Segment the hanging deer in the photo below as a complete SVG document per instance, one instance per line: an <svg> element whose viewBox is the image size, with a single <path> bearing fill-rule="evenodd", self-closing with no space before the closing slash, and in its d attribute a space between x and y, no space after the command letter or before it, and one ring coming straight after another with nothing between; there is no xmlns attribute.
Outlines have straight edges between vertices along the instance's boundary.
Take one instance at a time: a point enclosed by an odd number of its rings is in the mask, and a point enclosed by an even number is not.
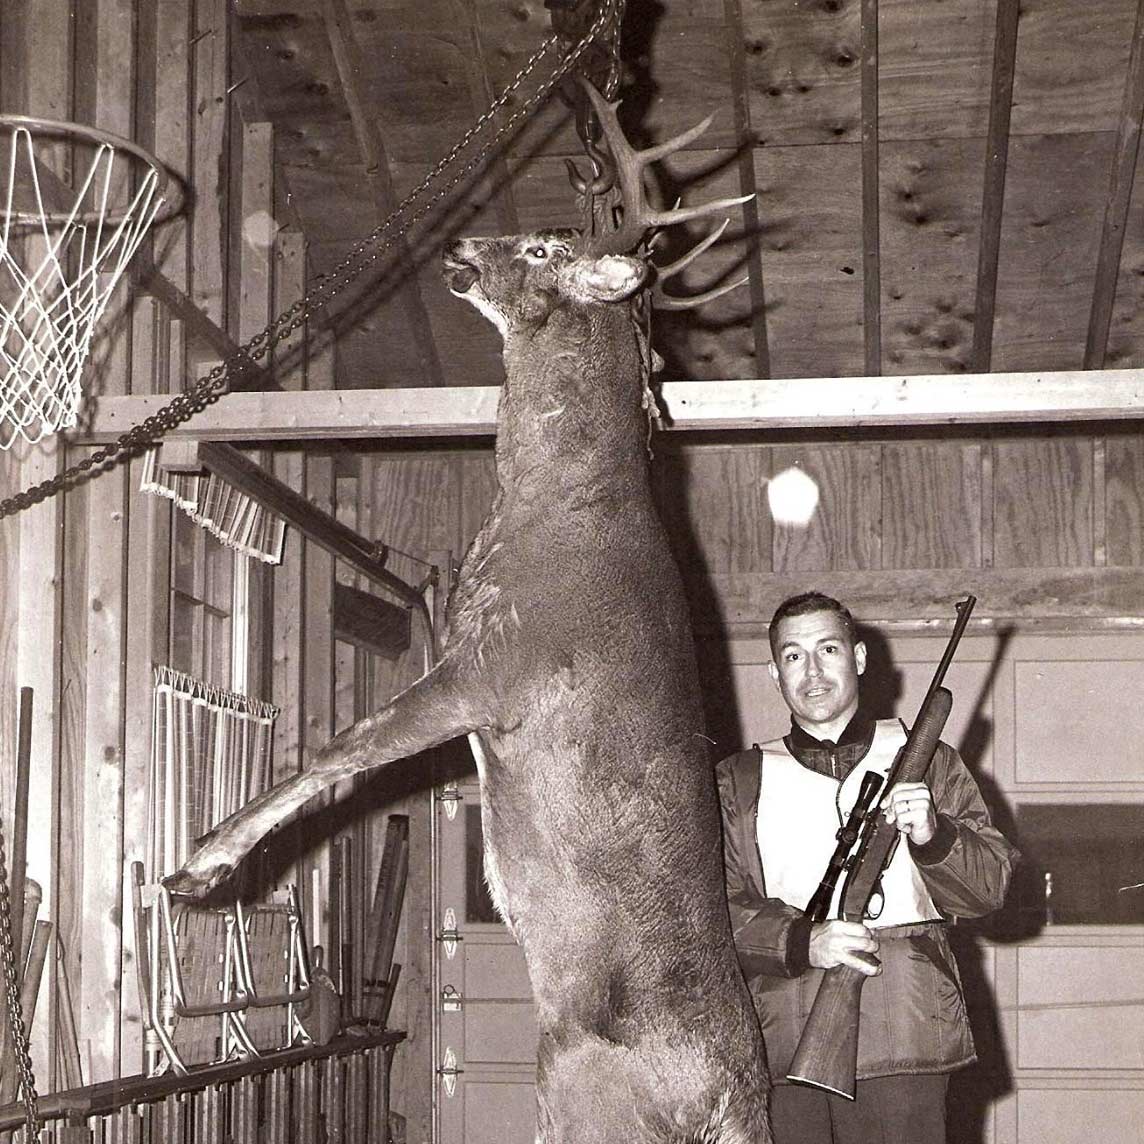
<svg viewBox="0 0 1144 1144"><path fill-rule="evenodd" d="M688 615L680 578L653 503L648 461L650 351L638 313L654 267L633 253L648 229L726 209L740 199L654 212L644 192L644 168L698 136L707 122L657 148L635 152L623 137L614 105L588 89L623 192L619 229L461 240L445 250L444 273L452 293L472 304L501 331L505 372L498 413L495 503L463 561L448 607L446 630L437 666L381 709L334 738L305 768L218 826L170 885L179 892L201 892L217 884L270 829L334 782L469 733L481 787L485 874L494 902L525 954L539 1023L537 1139L542 1144L768 1144L768 1072L757 1020L733 952L723 884L719 823ZM675 271L715 240L711 235L671 269Z"/></svg>

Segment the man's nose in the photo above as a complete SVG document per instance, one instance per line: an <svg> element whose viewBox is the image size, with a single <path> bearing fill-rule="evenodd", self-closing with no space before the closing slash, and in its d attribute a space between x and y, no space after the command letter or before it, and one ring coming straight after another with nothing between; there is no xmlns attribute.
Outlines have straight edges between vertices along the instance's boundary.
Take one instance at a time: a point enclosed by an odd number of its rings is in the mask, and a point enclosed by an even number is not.
<svg viewBox="0 0 1144 1144"><path fill-rule="evenodd" d="M822 675L822 670L821 665L817 657L812 655L807 659L807 675L816 678Z"/></svg>

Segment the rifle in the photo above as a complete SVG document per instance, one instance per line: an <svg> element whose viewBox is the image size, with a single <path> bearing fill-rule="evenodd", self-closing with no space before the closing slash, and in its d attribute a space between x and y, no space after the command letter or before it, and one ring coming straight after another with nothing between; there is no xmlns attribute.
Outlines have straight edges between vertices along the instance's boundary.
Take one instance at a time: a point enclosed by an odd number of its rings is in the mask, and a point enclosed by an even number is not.
<svg viewBox="0 0 1144 1144"><path fill-rule="evenodd" d="M824 1089L853 1100L855 1092L860 996L867 975L848 965L839 965L825 971L786 1078L793 1082ZM888 824L876 805L864 810L860 839L852 857L839 859L844 834L851 821L839 833L839 843L822 883L806 909L814 922L824 920L840 867L848 870L839 911L844 920L862 922L900 835L895 825ZM977 598L971 595L956 606L957 618L948 644L914 722L885 782L887 792L900 782L921 782L933 757L952 704L952 695L942 684ZM877 959L865 954L856 955L877 966Z"/></svg>

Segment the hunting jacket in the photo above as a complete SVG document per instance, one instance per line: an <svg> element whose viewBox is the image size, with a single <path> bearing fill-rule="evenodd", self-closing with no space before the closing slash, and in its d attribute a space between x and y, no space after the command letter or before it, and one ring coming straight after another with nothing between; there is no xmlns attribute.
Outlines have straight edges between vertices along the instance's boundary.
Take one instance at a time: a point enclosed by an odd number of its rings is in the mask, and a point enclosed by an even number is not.
<svg viewBox="0 0 1144 1144"><path fill-rule="evenodd" d="M773 1078L783 1084L824 971L809 966L810 921L801 910L767 894L756 834L762 752L756 747L725 758L716 768L722 812L728 901L736 950L760 1018ZM976 1059L959 973L948 942L945 921L898 926L879 930L881 974L866 980L861 996L857 1078L881 1076L949 1072ZM940 743L925 778L934 798L938 826L934 838L924 846L908 845L932 900L945 919L980 917L1002 905L1017 852L992 824L976 783L954 748ZM836 744L815 739L792 721L792 732L782 742L799 763L841 782L870 749L876 724L858 713Z"/></svg>

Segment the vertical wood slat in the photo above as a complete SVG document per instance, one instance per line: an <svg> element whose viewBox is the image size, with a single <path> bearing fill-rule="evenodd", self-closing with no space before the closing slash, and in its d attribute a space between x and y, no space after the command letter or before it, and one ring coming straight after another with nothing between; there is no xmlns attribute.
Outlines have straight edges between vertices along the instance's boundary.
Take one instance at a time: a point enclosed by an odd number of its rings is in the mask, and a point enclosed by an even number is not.
<svg viewBox="0 0 1144 1144"><path fill-rule="evenodd" d="M84 733L85 743L83 903L84 907L80 1008L81 1038L87 1038L93 1080L107 1079L120 1073L123 931L117 920L123 917L124 768L124 695L126 652L126 606L127 472L120 466L93 480L89 500L88 629L87 680L99 680L101 686L89 688ZM135 65L133 7L106 0L99 0L83 17L92 36L79 35L89 50L77 54L77 104L90 106L93 120L106 130L129 137L134 134ZM103 319L105 336L92 353L99 363L102 394L126 394L130 372L130 321L114 321L129 291L121 282Z"/></svg>
<svg viewBox="0 0 1144 1144"><path fill-rule="evenodd" d="M1092 563L1099 568L1105 566L1108 561L1107 530L1107 454L1105 437L1096 437L1092 443L1092 494L1093 498L1092 515Z"/></svg>
<svg viewBox="0 0 1144 1144"><path fill-rule="evenodd" d="M224 324L227 186L223 162L228 128L229 26L227 0L197 0L190 48L193 77L192 168L190 174L195 193L191 255L193 282L192 299L219 326Z"/></svg>
<svg viewBox="0 0 1144 1144"><path fill-rule="evenodd" d="M997 8L993 66L977 271L972 370L981 373L988 372L991 364L997 281L1008 152L1018 28L1019 0L998 0Z"/></svg>
<svg viewBox="0 0 1144 1144"><path fill-rule="evenodd" d="M59 922L57 801L55 781L60 750L60 643L63 503L58 496L2 522L2 545L14 570L10 610L14 645L3 659L13 670L12 688L1 697L4 705L14 701L20 686L30 686L35 694L32 734L34 764L30 782L27 869L43 888L41 916ZM72 6L68 0L47 0L39 4L4 16L1 81L4 109L57 119L69 119L74 93L71 64L73 44ZM54 437L33 448L15 447L7 459L14 492L51 478L61 469L65 452ZM41 1016L31 1028L32 1058L37 1075L54 1080L54 1015L51 1004L37 1004ZM13 800L5 797L3 813L9 817ZM43 988L48 988L55 973L45 974Z"/></svg>
<svg viewBox="0 0 1144 1144"><path fill-rule="evenodd" d="M754 134L752 130L743 41L743 17L741 0L724 0L724 16L727 26L728 49L739 175L741 193L752 196L743 206L745 230L744 242L751 304L751 324L757 377L770 377L770 356L765 309L766 295L759 249L760 222L757 195L758 188L754 162Z"/></svg>
<svg viewBox="0 0 1144 1144"><path fill-rule="evenodd" d="M879 157L878 79L879 71L878 48L878 0L861 0L861 124L862 190L864 357L866 376L876 376L881 374L881 313Z"/></svg>
<svg viewBox="0 0 1144 1144"><path fill-rule="evenodd" d="M171 506L160 498L138 495L143 460L136 458L127 466L128 502L125 621L126 633L124 768L124 850L122 868L125 872L133 861L144 861L148 829L147 798L150 765L153 700L153 667L168 660ZM132 373L140 383L132 388L164 391L168 378L158 376L156 359L161 356L165 365L167 353L159 354L158 339L167 337L167 328L153 299L139 299L133 340ZM122 1071L133 1072L143 1066L143 1027L135 982L138 952L132 940L124 940L122 963L125 986L121 993Z"/></svg>
<svg viewBox="0 0 1144 1144"><path fill-rule="evenodd" d="M1132 195L1144 110L1144 0L1139 2L1117 131L1097 260L1097 266L1084 355L1084 369L1098 369L1104 367L1113 306L1116 294L1126 224Z"/></svg>

